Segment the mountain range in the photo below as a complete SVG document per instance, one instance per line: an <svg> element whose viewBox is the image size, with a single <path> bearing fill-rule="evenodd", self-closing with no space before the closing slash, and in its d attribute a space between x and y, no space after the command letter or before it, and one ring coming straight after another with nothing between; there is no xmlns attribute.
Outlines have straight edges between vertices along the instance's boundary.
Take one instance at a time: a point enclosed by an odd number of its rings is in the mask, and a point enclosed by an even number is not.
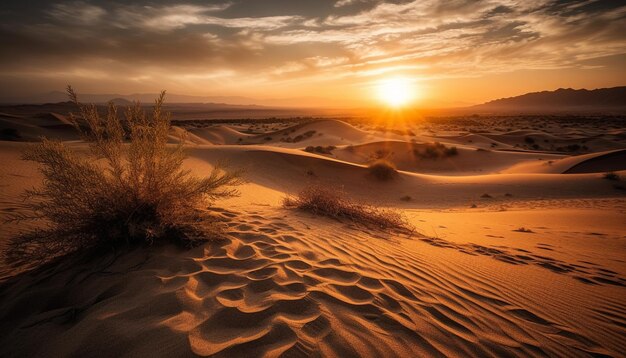
<svg viewBox="0 0 626 358"><path fill-rule="evenodd" d="M615 110L624 111L626 108L626 86L609 88L603 88L591 90L583 89L560 88L554 91L547 91L535 92L513 97L497 99L471 108L480 111L511 112L553 112L576 111L611 111Z"/></svg>
<svg viewBox="0 0 626 358"><path fill-rule="evenodd" d="M626 112L626 86L603 88L590 90L582 89L560 88L554 91L545 91L528 93L518 96L498 99L474 106L453 109L463 112L469 111L479 113L537 113L560 112ZM270 99L262 100L238 96L198 96L175 94L167 94L167 102L171 104L181 103L194 104L202 103L210 107L246 109L258 109L272 107L287 107L296 108L298 103L310 103L310 107L332 107L327 105L323 106L324 99L315 98ZM80 96L81 102L96 103L106 103L112 101L119 105L126 105L136 101L148 104L153 102L158 95L154 93L137 93L128 95L112 94L84 94ZM59 91L55 91L22 99L18 103L31 104L54 103L67 101L67 93Z"/></svg>

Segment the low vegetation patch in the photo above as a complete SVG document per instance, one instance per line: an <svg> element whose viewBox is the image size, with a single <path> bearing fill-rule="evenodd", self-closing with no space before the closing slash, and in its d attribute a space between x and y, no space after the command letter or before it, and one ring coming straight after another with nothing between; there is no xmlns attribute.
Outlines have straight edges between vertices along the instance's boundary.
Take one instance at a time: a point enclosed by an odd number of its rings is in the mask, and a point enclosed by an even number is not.
<svg viewBox="0 0 626 358"><path fill-rule="evenodd" d="M324 154L332 154L332 150L336 149L336 147L331 145L327 146L308 146L304 149L306 152Z"/></svg>
<svg viewBox="0 0 626 358"><path fill-rule="evenodd" d="M211 237L215 232L215 225L204 208L214 200L237 195L234 186L242 183L238 173L215 169L202 179L181 168L186 155L181 144L173 146L167 144L170 128L169 114L162 112L165 92L157 99L151 115L147 115L138 103L125 109L125 121L118 118L117 107L110 102L106 116L99 114L95 105L80 104L74 91L68 86L69 96L79 110L78 116L72 115L70 119L89 146L88 156L78 155L61 142L45 139L25 153L23 158L38 164L45 180L41 186L27 192L27 211L14 216L11 220L44 219L48 227L27 233L13 240L7 255L8 261L17 264L33 260L45 262L53 258L81 250L107 248L165 241L192 244Z"/></svg>
<svg viewBox="0 0 626 358"><path fill-rule="evenodd" d="M557 151L564 152L571 152L588 151L589 148L588 147L584 145L582 146L578 144L570 144L564 147L562 146L556 148Z"/></svg>
<svg viewBox="0 0 626 358"><path fill-rule="evenodd" d="M417 158L428 159L436 159L449 157L458 155L458 151L457 147L448 147L443 144L438 142L426 144L423 148L417 148L413 150L414 154Z"/></svg>
<svg viewBox="0 0 626 358"><path fill-rule="evenodd" d="M619 175L613 172L608 172L603 174L603 179L609 180L612 181L620 181L620 179L621 179Z"/></svg>
<svg viewBox="0 0 626 358"><path fill-rule="evenodd" d="M370 175L376 179L382 181L388 181L393 179L399 174L394 164L386 160L376 160L368 166L368 170Z"/></svg>
<svg viewBox="0 0 626 358"><path fill-rule="evenodd" d="M295 196L289 196L285 198L283 203L285 207L293 207L310 212L314 214L339 219L346 219L361 224L369 226L374 226L381 229L395 229L405 231L413 231L413 228L401 214L395 211L382 209L369 205L358 203L350 199L339 191L318 186L309 186Z"/></svg>
<svg viewBox="0 0 626 358"><path fill-rule="evenodd" d="M535 233L532 230L524 227L521 227L519 228L512 231L518 232L527 233Z"/></svg>
<svg viewBox="0 0 626 358"><path fill-rule="evenodd" d="M314 130L310 130L300 135L298 135L293 138L289 137L282 139L281 140L288 143L295 143L313 137L317 132ZM292 133L296 131L294 130L296 129L292 130ZM320 135L323 133L319 133Z"/></svg>

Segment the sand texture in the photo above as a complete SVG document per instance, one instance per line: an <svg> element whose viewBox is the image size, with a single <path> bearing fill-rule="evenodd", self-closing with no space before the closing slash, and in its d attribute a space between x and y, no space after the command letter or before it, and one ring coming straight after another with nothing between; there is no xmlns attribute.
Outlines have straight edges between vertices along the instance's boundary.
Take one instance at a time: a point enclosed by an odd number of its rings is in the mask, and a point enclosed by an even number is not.
<svg viewBox="0 0 626 358"><path fill-rule="evenodd" d="M221 161L247 172L240 196L217 203L211 211L227 229L220 239L189 250L167 245L115 253L96 259L75 258L30 271L5 265L0 268L0 357L83 356L351 357L621 357L626 348L626 181L604 179L606 171L626 178L626 132L621 121L609 129L596 129L593 124L560 126L561 122L491 123L469 131L465 122L427 122L394 132L334 119L299 123L179 125L172 129L172 143L184 132L189 156L184 166L200 176ZM42 181L35 165L20 160L20 153L40 135L58 138L80 153L86 149L61 114L15 117L1 113L1 126L18 130L21 136L0 141L0 216L4 218L22 207L20 192ZM282 207L283 198L313 184L334 188L359 201L401 211L416 229L415 233L398 233ZM391 162L401 171L391 181L380 182L369 175L367 164L380 157ZM4 224L0 237L3 246L20 232L42 223L14 224ZM435 142L457 149L454 155L431 157L422 153Z"/></svg>

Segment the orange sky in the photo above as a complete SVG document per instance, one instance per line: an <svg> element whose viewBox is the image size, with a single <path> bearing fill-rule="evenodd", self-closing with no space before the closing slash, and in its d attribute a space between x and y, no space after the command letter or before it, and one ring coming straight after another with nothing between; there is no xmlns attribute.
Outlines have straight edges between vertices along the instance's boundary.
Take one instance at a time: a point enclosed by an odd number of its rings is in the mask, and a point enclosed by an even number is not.
<svg viewBox="0 0 626 358"><path fill-rule="evenodd" d="M395 1L341 0L337 1L257 0L168 2L164 1L136 2L130 5L105 1L37 1L27 4L22 1L4 1L0 16L1 63L0 72L0 100L5 102L64 88L69 82L82 93L146 93L166 89L171 93L208 96L245 96L254 100L283 99L275 102L294 105L361 106L378 102L375 87L382 79L401 76L415 85L415 104L425 107L446 107L479 103L497 98L562 87L583 88L611 87L626 84L626 36L624 30L626 7L619 1L572 0L436 1Z"/></svg>

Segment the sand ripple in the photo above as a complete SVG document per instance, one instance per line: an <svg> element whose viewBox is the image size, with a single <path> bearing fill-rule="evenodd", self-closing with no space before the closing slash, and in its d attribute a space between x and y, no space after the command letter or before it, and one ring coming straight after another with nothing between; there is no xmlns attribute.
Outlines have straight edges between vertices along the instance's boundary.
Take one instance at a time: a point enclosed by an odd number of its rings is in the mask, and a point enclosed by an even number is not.
<svg viewBox="0 0 626 358"><path fill-rule="evenodd" d="M491 273L425 255L424 250L432 250L439 255L457 255L514 262L509 267L550 264L575 278L581 277L602 285L602 281L590 277L603 271L573 266L531 253L515 253L505 248L454 245L441 240L424 241L378 234L384 238L373 238L367 232L348 228L343 224L299 214L287 218L279 209L244 214L222 213L230 228L224 239L190 251L170 248L151 253L137 252L121 257L101 271L89 270L94 264L45 270L5 284L0 292L0 327L5 334L0 339L0 356L46 355L52 356L85 355L93 356L142 355L182 356L191 355L241 357L270 356L296 357L313 356L482 356L619 356L626 348L623 337L626 332L626 304L617 298L626 292L622 286L611 284L602 286L614 293L594 305L592 318L547 308L533 302L551 302L547 299L531 299ZM585 300L574 295L567 298L575 305ZM571 278L571 284L584 284Z"/></svg>

